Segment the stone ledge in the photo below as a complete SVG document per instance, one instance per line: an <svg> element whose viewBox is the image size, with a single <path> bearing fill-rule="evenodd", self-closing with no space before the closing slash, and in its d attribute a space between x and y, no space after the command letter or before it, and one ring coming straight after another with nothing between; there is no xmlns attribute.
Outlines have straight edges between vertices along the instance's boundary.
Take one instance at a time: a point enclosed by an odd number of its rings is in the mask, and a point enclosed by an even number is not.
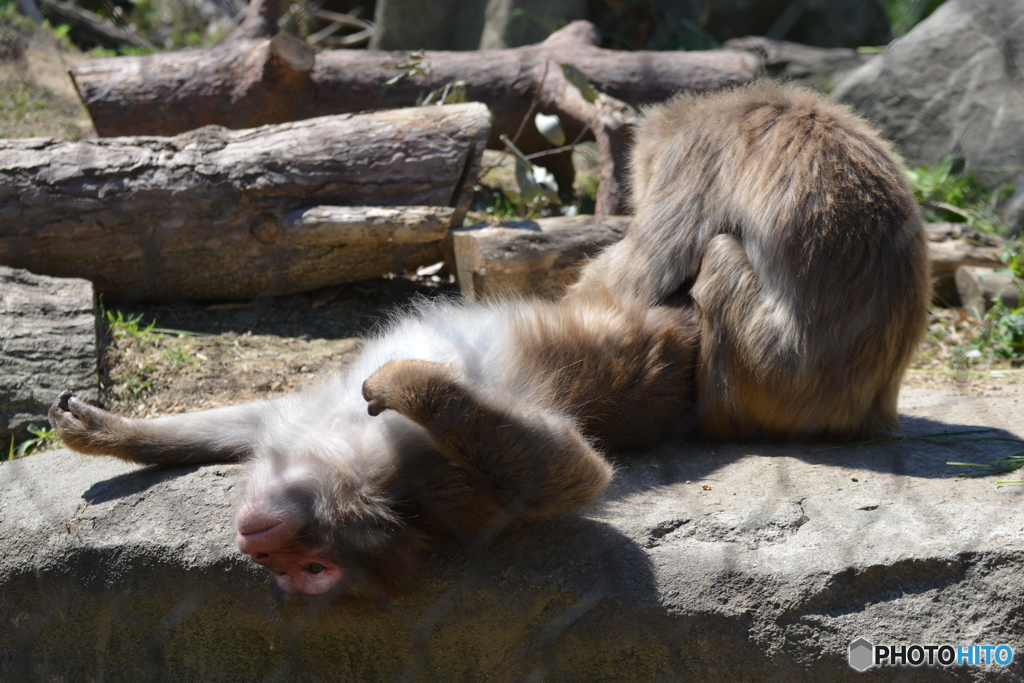
<svg viewBox="0 0 1024 683"><path fill-rule="evenodd" d="M1008 451L985 443L949 446L908 440L826 451L817 446L675 444L621 459L617 479L600 503L581 516L507 534L478 558L457 550L441 551L425 566L419 586L403 597L366 603L285 597L232 547L231 508L239 467L144 468L59 450L0 465L0 666L5 681L58 680L528 680L866 681L901 680L1019 680L1022 673L1024 594L1024 486L995 486L992 479L958 480L946 460L986 461ZM847 667L846 648L858 636L879 643L1010 644L1020 656L1010 667L872 669L862 675ZM1019 388L1003 398L908 390L903 396L904 430L924 434L981 423L1020 433Z"/></svg>

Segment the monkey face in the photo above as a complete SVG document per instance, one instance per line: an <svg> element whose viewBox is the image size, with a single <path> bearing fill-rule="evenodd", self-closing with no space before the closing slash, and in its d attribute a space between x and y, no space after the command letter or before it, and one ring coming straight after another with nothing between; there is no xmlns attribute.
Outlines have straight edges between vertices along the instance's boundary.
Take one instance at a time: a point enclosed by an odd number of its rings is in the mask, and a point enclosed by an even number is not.
<svg viewBox="0 0 1024 683"><path fill-rule="evenodd" d="M343 578L345 568L324 554L306 549L300 539L302 535L298 527L302 524L294 516L273 515L255 506L245 506L239 513L236 519L237 532L236 541L242 552L249 555L253 561L270 569L275 581L282 590L291 593L321 594L334 588Z"/></svg>
<svg viewBox="0 0 1024 683"><path fill-rule="evenodd" d="M401 536L390 498L379 472L358 467L358 458L345 456L343 442L334 443L330 454L303 444L303 453L288 452L258 460L250 471L236 520L236 543L253 561L271 570L275 581L282 590L292 593L320 594L336 590L355 591L370 566L375 564Z"/></svg>

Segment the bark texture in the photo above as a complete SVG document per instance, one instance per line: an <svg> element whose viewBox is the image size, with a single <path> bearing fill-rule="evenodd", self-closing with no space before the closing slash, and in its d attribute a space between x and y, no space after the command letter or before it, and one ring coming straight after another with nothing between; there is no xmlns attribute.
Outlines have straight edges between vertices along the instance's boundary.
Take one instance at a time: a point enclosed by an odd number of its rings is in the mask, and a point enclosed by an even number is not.
<svg viewBox="0 0 1024 683"><path fill-rule="evenodd" d="M622 178L625 168L624 147L637 106L662 100L681 90L706 90L749 81L759 69L759 58L743 52L623 52L598 48L599 33L590 22L577 21L558 31L541 44L518 48L472 52L423 52L417 60L408 52L339 50L317 53L296 38L275 34L274 3L255 2L235 38L213 49L82 61L72 67L72 77L100 135L153 134L170 135L213 123L233 129L339 113L411 106L431 92L463 80L468 100L486 103L494 115L489 145L503 149L498 135L518 136L517 143L527 154L552 148L532 124L532 111L560 115L570 142L587 126L602 149L604 163L598 213L620 213L623 207ZM596 99L586 100L562 73L562 63L572 63L597 88ZM552 168L569 163L567 154L538 161ZM401 65L418 64L396 83L387 83L403 72Z"/></svg>
<svg viewBox="0 0 1024 683"><path fill-rule="evenodd" d="M1009 309L1020 307L1022 281L1007 272L1000 272L992 268L973 266L959 266L955 274L955 280L962 307L969 313L979 320L983 319L987 311L999 300Z"/></svg>
<svg viewBox="0 0 1024 683"><path fill-rule="evenodd" d="M213 126L175 137L135 137L64 142L48 139L7 140L0 144L0 263L44 274L88 278L107 296L153 299L234 299L307 290L432 263L441 259L440 242L450 224L462 224L490 124L486 107L477 103L320 118L236 132ZM356 205L428 207L415 209L351 208Z"/></svg>
<svg viewBox="0 0 1024 683"><path fill-rule="evenodd" d="M512 222L494 226L481 225L451 230L448 253L449 269L455 273L461 292L470 300L507 295L511 293L547 296L557 296L565 286L575 281L577 271L586 259L593 256L602 248L621 240L632 217L620 216L600 218L593 216L576 216Z"/></svg>
<svg viewBox="0 0 1024 683"><path fill-rule="evenodd" d="M600 217L586 215L504 223L499 225L477 225L452 230L447 239L445 257L451 272L455 273L461 291L467 298L478 299L514 293L547 296L559 294L564 286L574 281L578 270L587 259L624 236L632 216ZM968 266L1002 267L999 247L974 244L960 235L961 224L928 224L930 255L934 293L943 305L960 305L954 274Z"/></svg>

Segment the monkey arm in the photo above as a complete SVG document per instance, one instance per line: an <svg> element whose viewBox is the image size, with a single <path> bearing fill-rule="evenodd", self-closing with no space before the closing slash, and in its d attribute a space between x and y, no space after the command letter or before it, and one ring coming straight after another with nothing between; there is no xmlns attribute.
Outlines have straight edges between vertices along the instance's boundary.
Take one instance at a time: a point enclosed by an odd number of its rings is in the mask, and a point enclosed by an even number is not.
<svg viewBox="0 0 1024 683"><path fill-rule="evenodd" d="M466 468L481 490L492 497L502 509L532 516L558 514L589 503L610 480L613 469L583 436L573 421L549 411L508 402L500 406L466 384L449 366L425 361L408 360L388 362L366 380L362 389L371 415L392 409L425 428L440 451L447 457Z"/></svg>
<svg viewBox="0 0 1024 683"><path fill-rule="evenodd" d="M251 454L253 441L263 421L266 403L252 403L192 413L145 420L127 419L84 403L70 391L64 391L55 399L49 410L49 420L67 446L79 452L94 455L108 455L143 464L189 464L222 461L239 461Z"/></svg>

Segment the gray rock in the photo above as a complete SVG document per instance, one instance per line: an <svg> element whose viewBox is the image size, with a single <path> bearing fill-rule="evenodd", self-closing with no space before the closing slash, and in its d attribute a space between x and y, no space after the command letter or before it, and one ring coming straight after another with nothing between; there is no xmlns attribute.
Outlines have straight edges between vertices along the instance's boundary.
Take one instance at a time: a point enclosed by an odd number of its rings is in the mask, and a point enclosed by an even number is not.
<svg viewBox="0 0 1024 683"><path fill-rule="evenodd" d="M1021 48L1021 33L1024 29L1024 0L950 0L907 34L841 82L831 94L838 100L851 105L878 125L885 136L892 140L910 165L934 164L948 154L962 156L990 186L1013 181L1024 167L1024 52Z"/></svg>
<svg viewBox="0 0 1024 683"><path fill-rule="evenodd" d="M1001 219L1011 235L1020 236L1024 231L1024 173L1021 173L1014 182L1015 190L1013 194L1007 201L1001 212Z"/></svg>
<svg viewBox="0 0 1024 683"><path fill-rule="evenodd" d="M948 460L989 461L1013 446L976 442L947 445L910 440L823 451L820 446L672 445L622 459L616 481L601 502L578 517L508 533L479 555L455 549L436 552L408 595L369 602L284 597L232 547L231 514L239 467L145 468L59 450L0 465L0 670L4 681L83 680L524 681L872 681L1021 680L1021 656L1010 666L872 668L860 674L847 665L849 644L862 637L875 644L1012 645L1020 654L1024 597L1024 486L995 486L992 479L958 479ZM996 398L907 389L902 396L905 432L920 435L981 424L1019 433L1024 421L1017 404L1024 388L1009 384L1007 395Z"/></svg>
<svg viewBox="0 0 1024 683"><path fill-rule="evenodd" d="M98 398L98 365L95 298L92 285L88 280L39 276L23 270L0 266L0 444L8 444L12 433L17 441L28 436L27 427L32 424L44 428L47 424L46 413L55 395L65 388L81 387L84 400L95 402Z"/></svg>

